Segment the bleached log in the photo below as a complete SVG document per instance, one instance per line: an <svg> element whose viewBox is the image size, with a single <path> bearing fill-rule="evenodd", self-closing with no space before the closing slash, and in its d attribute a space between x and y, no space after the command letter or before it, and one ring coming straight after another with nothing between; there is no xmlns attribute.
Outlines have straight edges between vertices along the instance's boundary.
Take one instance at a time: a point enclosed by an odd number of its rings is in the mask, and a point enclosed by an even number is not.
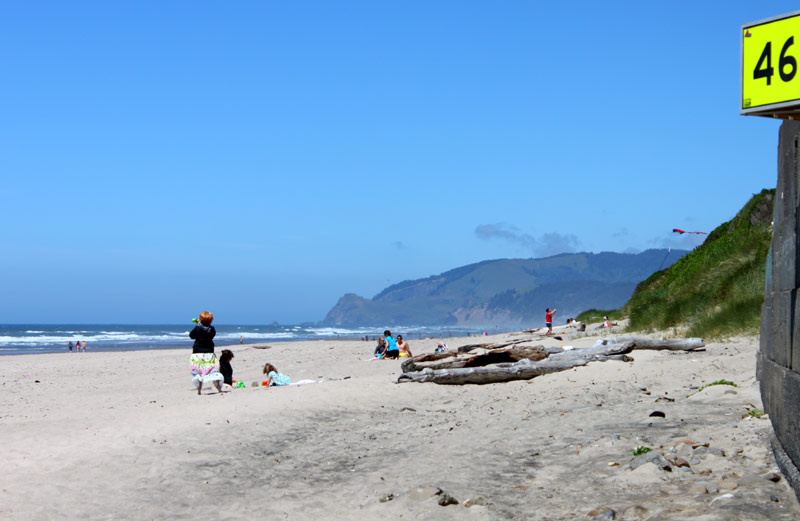
<svg viewBox="0 0 800 521"><path fill-rule="evenodd" d="M592 361L603 361L613 357L620 360L619 356L630 352L634 347L633 341L624 344L598 345L588 348L570 350L555 354L539 362L534 362L524 359L514 363L502 363L489 366L439 369L426 368L420 371L404 373L397 379L395 383L412 382L433 382L439 384L459 385L464 384L481 384L496 383L515 380L526 380L542 375L558 372L585 365Z"/></svg>
<svg viewBox="0 0 800 521"><path fill-rule="evenodd" d="M504 350L493 350L483 354L470 356L459 356L452 353L435 353L411 358L401 363L401 369L405 373L421 371L429 368L433 370L485 366L494 364L511 363L525 359L536 361L545 359L553 351L546 349L542 346L518 346Z"/></svg>
<svg viewBox="0 0 800 521"><path fill-rule="evenodd" d="M401 364L401 368L404 373L406 372L420 370L425 367L418 365L423 363L437 361L449 358L455 358L458 354L453 351L444 351L446 352L424 354L409 358L405 360Z"/></svg>
<svg viewBox="0 0 800 521"><path fill-rule="evenodd" d="M487 350L500 349L510 346L515 345L529 341L529 339L519 339L503 342L493 343L471 344L458 347L457 350L458 353L465 353L478 348L487 349Z"/></svg>
<svg viewBox="0 0 800 521"><path fill-rule="evenodd" d="M635 349L666 350L678 350L691 351L705 346L702 338L671 339L642 337L612 337L610 338L598 340L596 345L601 345L620 344L632 341L635 345Z"/></svg>

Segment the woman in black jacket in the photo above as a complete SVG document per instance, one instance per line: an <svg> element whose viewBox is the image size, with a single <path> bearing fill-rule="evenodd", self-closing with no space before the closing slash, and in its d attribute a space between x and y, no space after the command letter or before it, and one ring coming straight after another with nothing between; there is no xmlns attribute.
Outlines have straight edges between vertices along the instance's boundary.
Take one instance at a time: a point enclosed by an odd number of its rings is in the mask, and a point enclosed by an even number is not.
<svg viewBox="0 0 800 521"><path fill-rule="evenodd" d="M221 392L221 382L223 377L220 371L220 364L214 352L214 344L213 339L216 334L215 328L211 324L213 320L213 314L207 311L202 311L199 316L199 322L189 334L190 338L194 339L193 352L190 358L190 365L193 376L193 381L199 396L204 382L213 382L219 392Z"/></svg>

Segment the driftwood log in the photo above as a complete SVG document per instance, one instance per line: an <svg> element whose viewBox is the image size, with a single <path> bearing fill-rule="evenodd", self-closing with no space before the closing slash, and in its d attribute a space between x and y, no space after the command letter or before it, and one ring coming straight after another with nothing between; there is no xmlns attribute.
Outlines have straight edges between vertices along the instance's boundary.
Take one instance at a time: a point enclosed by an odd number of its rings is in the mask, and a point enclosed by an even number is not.
<svg viewBox="0 0 800 521"><path fill-rule="evenodd" d="M489 350L498 349L531 341L528 339L518 339L504 342L494 343L471 344L458 347L457 350L458 353L464 353L480 348Z"/></svg>
<svg viewBox="0 0 800 521"><path fill-rule="evenodd" d="M592 361L618 360L629 361L634 360L626 355L635 349L663 349L692 351L704 346L702 339L655 339L654 338L621 338L600 340L593 347L556 352L540 361L533 361L527 358L511 363L507 362L481 366L455 366L435 368L427 367L416 370L410 369L420 367L420 360L410 359L402 364L404 372L395 383L414 382L429 382L452 385L497 383L515 380L527 380L541 375L558 372L585 365ZM456 354L442 353L439 355L448 355L452 358L457 358ZM440 361L445 357L435 359Z"/></svg>
<svg viewBox="0 0 800 521"><path fill-rule="evenodd" d="M426 368L420 371L404 373L396 381L397 383L410 382L432 382L440 384L481 384L530 379L542 375L566 370L571 368L585 365L591 361L600 360L606 360L613 356L627 354L635 345L631 342L625 344L603 345L588 348L565 351L552 355L541 361L535 362L525 359L512 363L502 363L489 366L446 369L438 369Z"/></svg>
<svg viewBox="0 0 800 521"><path fill-rule="evenodd" d="M547 358L549 353L543 346L517 346L510 349L500 350L493 350L483 354L464 356L460 347L458 352L449 352L420 355L406 360L401 364L401 368L404 373L420 371L429 368L435 370L453 368L476 367L502 363L512 363L525 359L533 361L538 361Z"/></svg>
<svg viewBox="0 0 800 521"><path fill-rule="evenodd" d="M671 339L640 337L613 337L611 338L598 340L597 345L602 345L619 344L629 342L633 342L637 349L664 350L679 350L690 351L705 347L705 345L702 338Z"/></svg>

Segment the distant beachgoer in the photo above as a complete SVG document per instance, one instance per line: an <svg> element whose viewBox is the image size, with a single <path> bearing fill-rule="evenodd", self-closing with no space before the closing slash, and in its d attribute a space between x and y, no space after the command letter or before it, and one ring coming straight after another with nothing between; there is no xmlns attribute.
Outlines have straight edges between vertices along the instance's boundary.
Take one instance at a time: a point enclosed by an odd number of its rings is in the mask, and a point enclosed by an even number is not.
<svg viewBox="0 0 800 521"><path fill-rule="evenodd" d="M243 344L243 336L240 336L240 345Z"/></svg>
<svg viewBox="0 0 800 521"><path fill-rule="evenodd" d="M223 377L223 389L229 389L233 387L234 383L232 376L233 370L230 362L234 357L232 351L226 349L221 352L219 360L220 368L220 372Z"/></svg>
<svg viewBox="0 0 800 521"><path fill-rule="evenodd" d="M69 341L68 344L68 348L69 352L72 352L73 350L73 345L71 341Z"/></svg>
<svg viewBox="0 0 800 521"><path fill-rule="evenodd" d="M389 330L384 330L384 336L386 347L384 358L388 358L395 359L399 357L399 350L397 346L396 341Z"/></svg>
<svg viewBox="0 0 800 521"><path fill-rule="evenodd" d="M403 339L402 335L397 334L397 346L399 350L399 357L412 357L413 355L410 350L409 344L405 341Z"/></svg>
<svg viewBox="0 0 800 521"><path fill-rule="evenodd" d="M374 352L374 356L379 358L383 358L384 354L385 354L386 346L384 337L379 337L377 341L377 344Z"/></svg>
<svg viewBox="0 0 800 521"><path fill-rule="evenodd" d="M447 352L448 348L446 344L442 342L438 342L437 346L435 350L435 353L440 353Z"/></svg>
<svg viewBox="0 0 800 521"><path fill-rule="evenodd" d="M604 316L604 322L603 327L606 328L611 328L612 326L609 321L608 316Z"/></svg>
<svg viewBox="0 0 800 521"><path fill-rule="evenodd" d="M283 386L290 385L291 381L290 377L286 375L279 372L278 371L275 366L269 363L266 363L263 369L263 373L267 375L266 386Z"/></svg>
<svg viewBox="0 0 800 521"><path fill-rule="evenodd" d="M203 382L213 382L218 391L221 392L221 383L223 377L219 370L220 364L214 352L214 344L213 339L216 333L215 328L211 325L214 315L206 310L200 313L198 322L189 334L190 338L194 339L193 352L190 358L190 366L193 376L193 382L200 396Z"/></svg>
<svg viewBox="0 0 800 521"><path fill-rule="evenodd" d="M546 334L544 335L551 335L552 333L552 323L553 315L555 314L557 310L555 308L551 310L550 308L546 308L546 324L545 324L548 330Z"/></svg>
<svg viewBox="0 0 800 521"><path fill-rule="evenodd" d="M86 350L86 343L84 340L82 343L82 349L84 353Z"/></svg>

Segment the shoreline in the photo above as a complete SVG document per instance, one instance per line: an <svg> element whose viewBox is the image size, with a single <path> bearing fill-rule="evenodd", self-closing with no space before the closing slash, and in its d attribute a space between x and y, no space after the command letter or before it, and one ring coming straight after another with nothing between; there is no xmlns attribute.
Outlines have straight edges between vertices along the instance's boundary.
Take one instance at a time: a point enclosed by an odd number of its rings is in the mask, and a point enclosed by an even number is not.
<svg viewBox="0 0 800 521"><path fill-rule="evenodd" d="M199 512L228 519L251 519L255 516L294 520L317 519L531 519L557 521L585 518L596 508L614 509L617 519L795 519L800 516L797 500L782 478L776 484L766 477L778 470L769 451L770 420L747 417L747 407L761 405L754 373L757 339L750 337L708 345L705 352L634 351L633 362L605 361L524 381L482 385L395 384L401 361L371 361L372 342L345 339L271 343L268 350L248 345L216 346L234 351L234 376L248 386L220 394L205 388L197 397L188 368L190 348L88 353L88 357L65 357L58 353L7 357L0 397L0 430L4 435L9 470L0 478L0 517L19 519L86 518L148 519L191 519ZM667 457L686 456L689 466L666 472L649 463L632 470L630 451L645 445ZM251 387L267 360L295 381L310 379L318 383L284 388ZM529 335L532 345L588 347L599 338L589 327L586 336L561 335L563 340ZM411 341L413 354L432 352L440 339L452 348L475 342L475 336ZM485 342L522 338L518 333L484 336ZM438 488L459 502L440 507ZM736 382L738 387L702 386L722 378ZM683 454L682 439L697 444L696 454ZM650 417L652 411L663 411L665 418Z"/></svg>
<svg viewBox="0 0 800 521"><path fill-rule="evenodd" d="M78 340L87 342L87 352L110 352L191 347L192 343L188 336L191 327L180 324L167 325L159 324L104 325L90 324L8 324L0 326L0 355L14 354L70 353L67 344ZM242 336L247 344L325 340L376 338L385 328L362 326L343 327L278 325L258 326L224 325L217 327L216 344L237 345ZM467 326L454 327L398 326L390 329L404 332L407 338L417 340L427 338L477 336L486 329ZM508 333L509 329L503 328L499 333Z"/></svg>

